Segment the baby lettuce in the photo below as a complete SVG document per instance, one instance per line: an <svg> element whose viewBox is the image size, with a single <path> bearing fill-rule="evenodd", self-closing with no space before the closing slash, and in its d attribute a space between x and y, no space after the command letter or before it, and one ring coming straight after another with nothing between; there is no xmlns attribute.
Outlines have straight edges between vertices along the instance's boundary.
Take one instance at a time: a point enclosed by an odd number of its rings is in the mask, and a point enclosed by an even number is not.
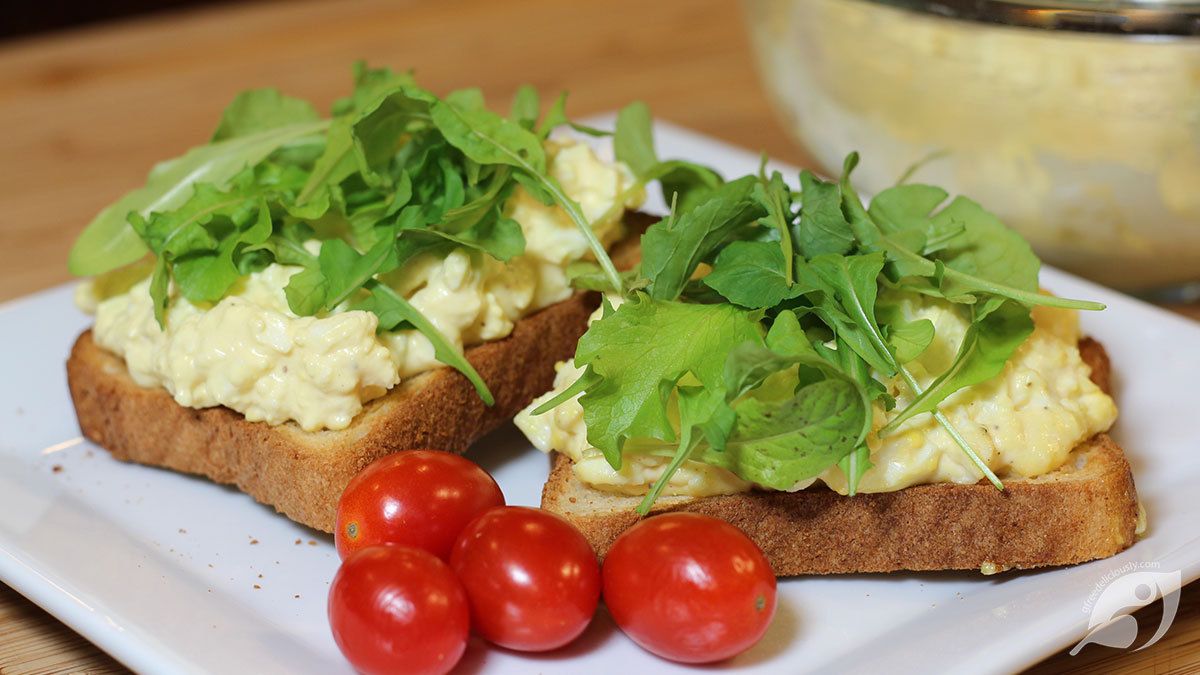
<svg viewBox="0 0 1200 675"><path fill-rule="evenodd" d="M430 339L438 359L466 375L489 406L494 401L479 375L426 318L378 278L422 253L461 247L505 261L525 251L521 226L503 214L503 205L518 184L543 202L563 208L593 246L605 287L621 291L624 284L580 209L548 172L543 142L553 128L565 123L565 95L558 98L540 121L538 95L529 87L519 90L508 119L488 110L478 89L455 91L442 98L418 86L411 74L369 68L357 63L353 94L334 104L331 118L323 119L310 104L269 89L244 92L225 111L209 143L154 168L145 184L103 210L79 237L70 255L70 270L79 275L102 274L152 254L155 259L150 287L158 323L165 326L171 281L190 302L218 302L239 279L273 262L301 266L284 291L291 310L301 316L320 315L345 306L378 314L380 331L416 329ZM319 255L311 254L302 243L312 236L324 240ZM575 125L585 133L603 133Z"/></svg>
<svg viewBox="0 0 1200 675"><path fill-rule="evenodd" d="M691 459L727 469L742 478L775 489L787 489L836 465L845 471L851 495L870 464L866 439L872 424L873 405L891 409L896 404L880 381L897 377L911 390L911 403L879 432L885 435L916 415L930 412L997 488L1004 487L937 408L953 392L994 377L1032 330L1030 307L1037 305L1100 310L1102 305L1038 294L1039 261L1025 242L977 204L931 186L910 183L883 191L866 208L849 180L859 157L851 153L837 182L825 182L806 170L798 176L799 190L792 192L779 173L750 175L719 184L699 167L681 165L665 169L654 153L648 112L633 106L618 120L616 153L641 176L675 175L662 186L673 211L642 237L642 265L625 279L626 302L606 309L580 341L574 362L585 373L573 386L535 410L535 415L579 394L590 441L619 470L627 453L646 453L671 458L638 510L645 513L684 460ZM949 369L923 388L904 365L920 355L935 337L929 320L907 320L899 309L896 291L921 293L964 306L972 322ZM597 275L580 274L583 287L601 288ZM701 264L712 268L697 279Z"/></svg>

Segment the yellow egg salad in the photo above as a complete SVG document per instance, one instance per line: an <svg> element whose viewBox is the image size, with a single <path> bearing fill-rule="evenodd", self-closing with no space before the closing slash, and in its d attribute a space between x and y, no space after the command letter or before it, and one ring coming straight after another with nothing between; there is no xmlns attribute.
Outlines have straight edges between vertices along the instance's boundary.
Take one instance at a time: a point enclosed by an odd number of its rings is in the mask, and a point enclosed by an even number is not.
<svg viewBox="0 0 1200 675"><path fill-rule="evenodd" d="M156 320L147 278L114 295L104 276L81 283L76 304L96 317L93 335L98 344L122 357L139 386L166 388L180 405L198 408L222 405L242 413L249 420L278 424L292 419L306 430L346 428L366 402L381 396L403 379L439 366L431 341L415 329L377 333L378 317L369 311L348 310L349 301L317 316L297 316L290 308L283 288L303 267L274 263L239 280L222 299L214 303L190 302L172 285L164 330ZM526 242L524 253L505 262L461 246L446 253L424 253L380 278L426 317L460 354L468 346L507 336L522 317L570 297L566 265L589 257L588 241L559 205L546 206L519 185L503 206L504 214L519 223ZM639 207L644 198L627 166L599 159L589 145L571 140L552 140L544 143L549 173L578 204L599 239L607 246L621 237L622 211ZM305 246L313 255L319 254L321 241L311 240Z"/></svg>

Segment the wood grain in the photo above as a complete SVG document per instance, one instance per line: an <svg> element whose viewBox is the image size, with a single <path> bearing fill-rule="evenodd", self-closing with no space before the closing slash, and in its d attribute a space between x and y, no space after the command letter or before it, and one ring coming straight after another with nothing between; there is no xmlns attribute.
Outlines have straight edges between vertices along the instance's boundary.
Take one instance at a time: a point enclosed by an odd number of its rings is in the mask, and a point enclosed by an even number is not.
<svg viewBox="0 0 1200 675"><path fill-rule="evenodd" d="M544 92L571 90L570 113L576 116L613 109L635 98L648 102L657 116L802 166L811 165L806 154L791 143L773 115L755 74L736 3L719 0L610 0L594 3L530 0L435 2L372 0L333 3L315 1L265 2L186 11L0 44L0 226L0 302L69 280L65 259L74 237L101 207L142 182L150 165L206 140L228 99L243 89L270 85L313 101L322 109L347 91L351 62L360 58L398 68L415 68L422 83L438 92L478 85L491 101L506 101L521 83L531 83ZM0 675L73 672L125 672L117 663L6 587L0 586ZM1194 673L1200 663L1200 604L1186 587L1176 623L1161 643L1137 653L1090 646L1078 658L1059 654L1029 671L1036 673L1096 672ZM1136 614L1144 631L1157 625L1153 607Z"/></svg>

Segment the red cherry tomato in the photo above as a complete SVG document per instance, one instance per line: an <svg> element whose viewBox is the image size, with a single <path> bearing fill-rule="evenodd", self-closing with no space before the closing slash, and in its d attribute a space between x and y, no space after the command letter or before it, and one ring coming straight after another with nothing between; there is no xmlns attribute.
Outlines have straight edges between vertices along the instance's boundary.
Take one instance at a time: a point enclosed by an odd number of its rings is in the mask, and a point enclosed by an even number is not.
<svg viewBox="0 0 1200 675"><path fill-rule="evenodd" d="M504 496L494 479L475 463L452 453L430 450L407 450L383 457L371 463L351 480L340 497L335 530L335 544L340 557L344 560L355 551L372 545L391 544L410 546L427 550L445 562L459 533L468 522L487 509L505 504Z"/></svg>
<svg viewBox="0 0 1200 675"><path fill-rule="evenodd" d="M726 522L712 517L688 513L671 513L644 519L619 537L608 552L602 569L604 600L615 622L638 646L665 658L686 663L707 663L732 657L754 645L765 633L773 617L776 604L776 579L761 549L741 531Z"/></svg>
<svg viewBox="0 0 1200 675"><path fill-rule="evenodd" d="M354 667L363 673L446 673L459 661L467 644L470 626L468 603L462 586L447 565L426 551L400 546L376 546L360 550L344 561L332 582L328 600L328 615L335 642Z"/></svg>
<svg viewBox="0 0 1200 675"><path fill-rule="evenodd" d="M541 509L507 506L489 510L477 518L464 529L451 554L451 567L463 583L469 600L473 626L482 637L500 646L523 651L543 651L558 648L572 641L586 629L597 607L600 593L600 571L594 552L582 534L561 516Z"/></svg>

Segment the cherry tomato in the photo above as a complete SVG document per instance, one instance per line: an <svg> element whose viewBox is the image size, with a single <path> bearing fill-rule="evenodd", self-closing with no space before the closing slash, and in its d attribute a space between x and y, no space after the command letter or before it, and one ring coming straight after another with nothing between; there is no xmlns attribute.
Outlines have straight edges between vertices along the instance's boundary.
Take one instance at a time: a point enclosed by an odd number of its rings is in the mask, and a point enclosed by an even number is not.
<svg viewBox="0 0 1200 675"><path fill-rule="evenodd" d="M475 463L452 453L430 450L407 450L388 455L371 463L351 480L340 497L335 530L335 544L340 557L344 560L355 551L376 544L396 544L421 548L446 561L459 532L472 519L489 508L505 504L504 496L494 479Z"/></svg>
<svg viewBox="0 0 1200 675"><path fill-rule="evenodd" d="M619 537L608 552L602 570L604 600L615 622L636 644L661 657L685 663L707 663L731 657L753 646L765 633L773 617L776 604L776 579L761 549L736 527L713 517L688 513L671 513L644 519Z"/></svg>
<svg viewBox="0 0 1200 675"><path fill-rule="evenodd" d="M362 549L345 560L332 581L328 601L328 615L335 642L354 667L363 673L446 673L459 661L467 644L470 626L468 603L462 585L444 562L423 550L397 546L376 546Z"/></svg>
<svg viewBox="0 0 1200 675"><path fill-rule="evenodd" d="M572 641L585 630L595 612L600 594L600 568L590 544L574 526L557 514L537 508L506 506L489 510L470 523L463 531L452 552L450 564L464 585L469 600L473 626L482 637L500 646L523 651L543 651L558 648Z"/></svg>

